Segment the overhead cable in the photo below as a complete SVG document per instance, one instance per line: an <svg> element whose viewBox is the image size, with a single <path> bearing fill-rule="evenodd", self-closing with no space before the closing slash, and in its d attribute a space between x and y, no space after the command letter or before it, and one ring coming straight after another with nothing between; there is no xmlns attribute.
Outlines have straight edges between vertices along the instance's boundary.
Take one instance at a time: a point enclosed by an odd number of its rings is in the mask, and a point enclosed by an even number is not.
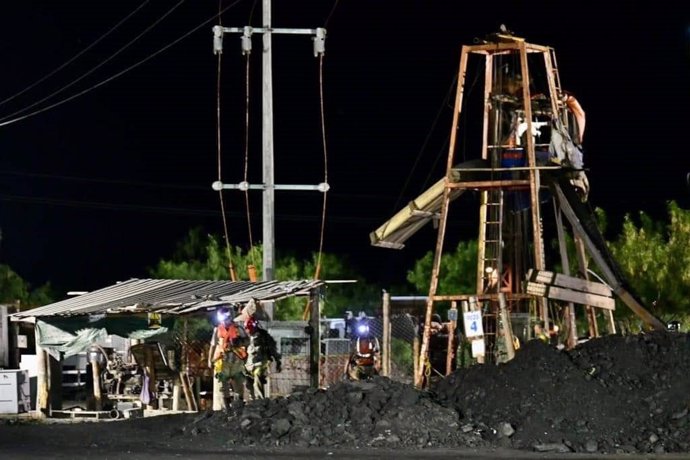
<svg viewBox="0 0 690 460"><path fill-rule="evenodd" d="M5 121L0 121L0 128L29 118L62 105L90 92L114 80L145 63L172 47L216 19L218 15L214 15L167 45L161 48L157 51L131 65L123 70L112 75L106 79L92 86L73 95L47 106L30 113ZM222 12L224 12L241 2L243 0L237 0L224 8Z"/></svg>
<svg viewBox="0 0 690 460"><path fill-rule="evenodd" d="M147 4L151 1L150 0L146 0L109 30L98 38L92 43L64 63L31 84L24 89L5 99L0 102L0 106L1 106L20 96L48 79L69 65L81 56L90 50L116 30L133 16Z"/></svg>
<svg viewBox="0 0 690 460"><path fill-rule="evenodd" d="M90 75L123 52L164 20L169 15L182 4L186 0L181 0L176 4L162 16L133 39L128 42L122 47L105 60L98 64L82 75L68 84L47 96L35 102L0 119L0 122L4 121L19 114L23 113L36 106L46 101L51 99Z"/></svg>

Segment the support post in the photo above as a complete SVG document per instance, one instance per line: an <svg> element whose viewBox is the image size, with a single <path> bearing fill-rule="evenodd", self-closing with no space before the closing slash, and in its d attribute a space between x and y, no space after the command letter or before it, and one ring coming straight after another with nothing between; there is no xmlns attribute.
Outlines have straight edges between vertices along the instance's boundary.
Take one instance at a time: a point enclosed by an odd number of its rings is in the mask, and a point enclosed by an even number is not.
<svg viewBox="0 0 690 460"><path fill-rule="evenodd" d="M95 408L96 411L101 411L103 406L102 403L102 397L100 375L100 367L98 361L96 353L89 352L89 359L91 366L92 371L93 393Z"/></svg>
<svg viewBox="0 0 690 460"><path fill-rule="evenodd" d="M431 323L433 312L434 297L437 291L448 215L448 210L450 199L452 171L457 137L457 128L463 101L465 76L468 62L468 48L464 45L461 54L459 69L459 77L456 91L456 95L450 139L446 175L444 179L444 191L441 206L441 216L439 221L437 241L432 270L430 286L426 304L425 319L422 341L419 354L419 361L414 380L414 384L417 389L421 389L424 384L424 374L426 362L428 358L431 332Z"/></svg>
<svg viewBox="0 0 690 460"><path fill-rule="evenodd" d="M614 317L613 312L612 310L607 310L605 313L607 316L608 323L607 321L608 333L612 335L616 333L616 329Z"/></svg>
<svg viewBox="0 0 690 460"><path fill-rule="evenodd" d="M587 263L584 243L581 237L575 234L574 238L578 262L580 270L584 275L584 279L589 279L587 269ZM599 333L595 309L589 305L585 305L585 310L589 331L589 336L593 338L599 337Z"/></svg>
<svg viewBox="0 0 690 460"><path fill-rule="evenodd" d="M154 362L153 358L153 354L149 346L145 346L145 370L148 376L148 390L150 395L155 394L156 386L156 376ZM151 410L157 408L157 401L151 397L149 404L147 405L147 409Z"/></svg>
<svg viewBox="0 0 690 460"><path fill-rule="evenodd" d="M413 339L413 372L416 377L419 374L420 360L420 338L417 330L415 336Z"/></svg>
<svg viewBox="0 0 690 460"><path fill-rule="evenodd" d="M49 384L49 403L50 413L54 410L62 410L62 390L63 392L62 383L63 378L62 371L62 364L61 359L56 359L48 353L46 353L46 360Z"/></svg>
<svg viewBox="0 0 690 460"><path fill-rule="evenodd" d="M195 398L190 386L188 377L186 372L180 372L179 376L181 383L183 392L185 396L187 406L187 410L192 411L196 411L198 410ZM216 402L215 398L216 392L216 382L217 380L214 376L214 403L213 410L222 410L222 402L220 408L216 409ZM223 400L222 396L220 400Z"/></svg>
<svg viewBox="0 0 690 460"><path fill-rule="evenodd" d="M310 328L310 381L312 388L319 388L321 370L320 367L320 318L319 289L313 289L311 293L310 306L311 307L309 324Z"/></svg>
<svg viewBox="0 0 690 460"><path fill-rule="evenodd" d="M562 214L556 199L554 198L553 202L556 219L557 231L562 269L564 274L569 276L571 274L570 269L570 265L565 238L565 232L563 226ZM571 349L577 345L577 331L575 310L575 306L573 302L569 302L566 307L564 318L567 328L566 348Z"/></svg>
<svg viewBox="0 0 690 460"><path fill-rule="evenodd" d="M505 294L502 292L498 294L499 298L500 320L500 327L505 345L507 362L511 360L515 357L515 350L512 330L512 326L506 303Z"/></svg>
<svg viewBox="0 0 690 460"><path fill-rule="evenodd" d="M265 187L263 194L263 281L272 281L274 276L275 238L274 167L273 122L272 52L271 11L271 0L262 0L262 24L266 31L262 36L263 43L262 60L262 146L263 180ZM273 320L273 303L266 303L264 307L269 320Z"/></svg>
<svg viewBox="0 0 690 460"><path fill-rule="evenodd" d="M173 387L172 400L172 411L180 411L180 401L181 383L179 375L174 379Z"/></svg>
<svg viewBox="0 0 690 460"><path fill-rule="evenodd" d="M456 301L451 301L451 308L449 312L449 318L450 318L448 330L447 360L446 365L446 375L450 375L453 370L453 362L455 361L456 357L457 344L455 339L456 335L456 331L458 310Z"/></svg>
<svg viewBox="0 0 690 460"><path fill-rule="evenodd" d="M382 348L382 375L388 377L390 376L390 354L391 350L390 337L390 294L384 290L383 294L382 307L382 321L383 325Z"/></svg>
<svg viewBox="0 0 690 460"><path fill-rule="evenodd" d="M47 360L46 353L38 342L38 334L36 334L36 355L37 377L37 395L36 412L38 417L45 417L49 415L49 374L47 370Z"/></svg>

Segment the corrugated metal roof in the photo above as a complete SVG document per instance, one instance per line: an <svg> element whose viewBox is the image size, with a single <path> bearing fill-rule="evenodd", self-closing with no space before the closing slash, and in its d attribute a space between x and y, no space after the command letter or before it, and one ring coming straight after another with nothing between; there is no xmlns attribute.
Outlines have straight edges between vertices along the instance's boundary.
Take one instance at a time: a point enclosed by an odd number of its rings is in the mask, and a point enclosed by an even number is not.
<svg viewBox="0 0 690 460"><path fill-rule="evenodd" d="M322 280L276 281L259 282L237 281L208 281L151 279L132 279L78 296L29 310L16 313L11 315L18 318L79 315L100 313L157 312L172 314L184 314L225 304L242 304L252 299L263 301L274 301L289 297L309 295L310 291L325 284Z"/></svg>

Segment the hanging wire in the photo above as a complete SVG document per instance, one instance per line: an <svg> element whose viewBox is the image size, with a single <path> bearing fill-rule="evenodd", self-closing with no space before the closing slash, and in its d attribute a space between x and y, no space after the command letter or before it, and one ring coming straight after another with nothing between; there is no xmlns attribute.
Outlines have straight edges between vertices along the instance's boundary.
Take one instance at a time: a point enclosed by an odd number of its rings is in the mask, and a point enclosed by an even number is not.
<svg viewBox="0 0 690 460"><path fill-rule="evenodd" d="M245 110L244 161L244 171L243 180L248 183L249 151L250 111L250 53L246 53L245 78ZM249 196L249 190L245 190L244 193L246 209L247 228L248 232L249 250L252 264L255 268L257 264L256 255L252 249L254 247L252 226L251 221L250 203Z"/></svg>
<svg viewBox="0 0 690 460"><path fill-rule="evenodd" d="M256 7L258 4L258 0L254 0L249 16L248 21L247 23L251 26L254 14Z"/></svg>
<svg viewBox="0 0 690 460"><path fill-rule="evenodd" d="M96 39L95 41L62 64L34 82L22 90L0 101L0 107L34 88L66 67L91 49L116 30L150 2L150 0L145 0L145 1L121 20L105 33Z"/></svg>
<svg viewBox="0 0 690 460"><path fill-rule="evenodd" d="M328 161L325 122L325 115L323 89L323 63L324 55L321 53L319 60L319 86L320 106L321 126L322 142L324 165L324 183L328 184ZM328 191L323 191L323 200L321 221L321 225L318 254L314 277L314 279L319 279L321 270L321 265L323 250L325 231L327 200Z"/></svg>
<svg viewBox="0 0 690 460"><path fill-rule="evenodd" d="M328 16L324 23L324 28L327 28L328 24L336 9L338 5L339 1L340 0L335 0L335 1L332 8L331 9Z"/></svg>
<svg viewBox="0 0 690 460"><path fill-rule="evenodd" d="M167 17L175 11L186 0L180 0L164 14L149 26L106 59L101 62L76 79L56 91L41 99L0 119L3 122L15 116L25 112L42 103L49 100L71 87L91 74L119 55L153 29L163 21Z"/></svg>
<svg viewBox="0 0 690 460"><path fill-rule="evenodd" d="M324 99L323 88L323 71L324 53L319 54L319 91L320 117L322 141L322 145L324 164L324 183L328 184L328 160L325 121ZM325 234L325 230L327 206L327 202L328 190L323 191L323 198L321 220L321 226L319 240L319 246L314 275L314 279L320 279L321 272ZM335 0L333 5L324 23L326 28L336 9L340 0ZM311 298L307 303L307 306L303 315L304 317L310 309Z"/></svg>
<svg viewBox="0 0 690 460"><path fill-rule="evenodd" d="M319 86L320 108L322 142L324 162L324 183L328 184L328 165L327 146L325 124L325 115L323 89L323 61L324 55L321 53L319 61ZM328 191L323 191L323 200L321 220L321 225L318 254L315 268L314 279L317 280L321 277L321 265L322 261L325 232L325 228L327 205L327 197ZM312 299L308 298L302 316L302 320L307 320L311 313Z"/></svg>
<svg viewBox="0 0 690 460"><path fill-rule="evenodd" d="M245 120L244 146L244 170L243 179L248 184L249 156L250 111L250 59L251 53L247 52L245 55ZM251 263L247 265L248 278L252 281L256 279L257 253L253 250L254 246L253 233L251 217L251 211L249 190L245 190L244 192L248 238L249 246L248 255ZM251 26L255 10L258 4L258 0L254 0L250 12L247 23Z"/></svg>
<svg viewBox="0 0 690 460"><path fill-rule="evenodd" d="M215 13L214 15L173 41L164 46L155 52L107 78L71 96L65 98L45 107L38 109L33 112L5 121L0 122L0 128L24 120L62 105L88 93L118 78L154 58L188 37L218 17ZM240 3L243 0L236 0L221 11L226 11ZM26 111L28 107L19 111L21 112Z"/></svg>
<svg viewBox="0 0 690 460"><path fill-rule="evenodd" d="M218 181L222 183L222 169L221 154L222 150L221 121L221 85L222 53L217 53L217 63L216 108L217 134L216 132L217 155ZM224 234L224 238L226 243L226 254L228 262L229 277L231 281L237 281L237 274L232 259L232 253L225 207L222 188L218 192L222 218ZM219 9L218 18L221 22L222 6L222 0L218 2Z"/></svg>

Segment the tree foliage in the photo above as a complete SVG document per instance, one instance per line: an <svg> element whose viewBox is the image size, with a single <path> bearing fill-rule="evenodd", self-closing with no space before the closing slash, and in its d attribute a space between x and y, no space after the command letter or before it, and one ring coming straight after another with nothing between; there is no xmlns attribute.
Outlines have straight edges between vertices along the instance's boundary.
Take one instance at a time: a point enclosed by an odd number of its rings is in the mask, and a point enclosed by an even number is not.
<svg viewBox="0 0 690 460"><path fill-rule="evenodd" d="M672 201L667 204L667 222L657 222L644 212L638 212L636 220L629 214L625 216L621 233L610 245L611 250L633 289L647 306L655 305L656 313L677 314L690 311L690 211L681 209L676 202Z"/></svg>
<svg viewBox="0 0 690 460"><path fill-rule="evenodd" d="M198 227L189 231L185 239L178 243L171 259L162 259L149 271L152 277L167 279L214 280L230 279L230 265L228 259L228 251L220 238L214 235L204 234ZM245 252L241 248L232 246L229 248L230 258L239 279L248 279L248 265L256 265L257 272L261 272L261 246L256 246Z"/></svg>
<svg viewBox="0 0 690 460"><path fill-rule="evenodd" d="M468 293L476 291L477 240L460 241L454 252L444 253L441 260L441 268L439 276L438 294L445 294ZM434 257L434 253L430 251L415 263L412 270L407 272L407 280L420 292L428 292L430 283Z"/></svg>
<svg viewBox="0 0 690 460"><path fill-rule="evenodd" d="M690 210L681 209L675 201L667 203L667 218L662 221L655 220L642 210L633 216L629 214L625 216L620 233L607 242L614 258L619 265L632 290L640 299L644 305L660 316L670 318L690 315ZM473 240L459 243L454 252L443 253L439 278L438 294L471 293L476 291L475 283L477 256L477 241ZM407 275L407 280L420 292L428 292L434 256L434 252L429 252L416 262ZM571 236L565 235L571 274L579 273L574 243ZM595 212L599 228L604 234L608 223L606 212L598 207ZM622 306L616 310L616 315L628 315L630 311ZM558 241L553 241L551 246L554 251L558 251ZM560 263L556 263L555 270L562 271ZM596 271L590 259L588 264Z"/></svg>
<svg viewBox="0 0 690 460"><path fill-rule="evenodd" d="M155 267L150 270L151 276L166 279L202 279L213 280L230 279L228 254L239 279L249 279L248 267L253 264L260 279L262 270L262 245L255 245L246 252L238 247L232 247L228 251L220 238L209 234L204 235L200 229L193 229L178 245L171 259L161 259ZM380 296L373 287L369 285L349 266L346 258L324 253L321 258L320 280L356 280L356 283L333 284L328 285L324 297L320 299L322 316L339 316L347 309L354 305L370 307L373 299L378 303ZM281 281L305 279L312 279L316 273L318 254L312 253L308 258L302 259L292 254L276 256L274 279ZM285 320L301 319L307 304L307 298L289 298L276 303L274 319Z"/></svg>
<svg viewBox="0 0 690 460"><path fill-rule="evenodd" d="M52 303L56 296L51 285L47 283L35 289L8 266L0 264L0 303L7 304L18 304L21 310L27 309Z"/></svg>

